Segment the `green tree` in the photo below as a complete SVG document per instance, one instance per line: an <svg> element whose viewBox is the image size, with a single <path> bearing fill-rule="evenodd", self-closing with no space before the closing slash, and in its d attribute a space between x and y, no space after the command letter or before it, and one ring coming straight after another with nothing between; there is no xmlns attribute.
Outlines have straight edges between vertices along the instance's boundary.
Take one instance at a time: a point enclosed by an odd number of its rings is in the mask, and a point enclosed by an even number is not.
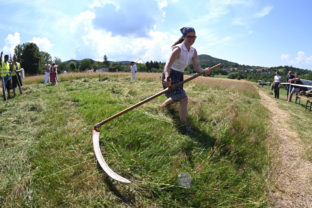
<svg viewBox="0 0 312 208"><path fill-rule="evenodd" d="M146 62L145 64L148 72L150 72L152 68L152 63L151 65L152 62L153 61L149 62Z"/></svg>
<svg viewBox="0 0 312 208"><path fill-rule="evenodd" d="M309 73L302 78L309 80L312 80L312 72Z"/></svg>
<svg viewBox="0 0 312 208"><path fill-rule="evenodd" d="M54 57L54 63L58 65L60 65L62 62L63 61L59 58L58 57Z"/></svg>
<svg viewBox="0 0 312 208"><path fill-rule="evenodd" d="M77 67L76 63L72 61L69 63L69 67L70 71L76 71Z"/></svg>
<svg viewBox="0 0 312 208"><path fill-rule="evenodd" d="M18 63L19 62L21 62L21 58L23 50L25 46L25 44L18 44L14 49L14 55L16 55Z"/></svg>
<svg viewBox="0 0 312 208"><path fill-rule="evenodd" d="M52 57L51 56L48 52L40 51L40 54L43 59L43 62L46 63L50 63L52 61Z"/></svg>
<svg viewBox="0 0 312 208"><path fill-rule="evenodd" d="M139 72L147 72L147 68L145 64L137 64L137 68ZM127 68L129 68L128 66Z"/></svg>
<svg viewBox="0 0 312 208"><path fill-rule="evenodd" d="M118 62L113 62L111 66L109 67L109 71L114 72L118 71L120 68L120 66Z"/></svg>
<svg viewBox="0 0 312 208"><path fill-rule="evenodd" d="M40 54L38 46L34 43L26 43L23 49L21 57L21 64L24 69L25 69L25 73L31 75L37 74L39 73L40 59Z"/></svg>
<svg viewBox="0 0 312 208"><path fill-rule="evenodd" d="M66 63L62 62L58 64L58 72L60 73L66 70L67 70L67 66Z"/></svg>
<svg viewBox="0 0 312 208"><path fill-rule="evenodd" d="M39 72L42 73L45 71L45 64L50 63L51 63L52 59L51 55L48 52L40 51L40 57L39 68Z"/></svg>
<svg viewBox="0 0 312 208"><path fill-rule="evenodd" d="M87 69L91 69L92 63L93 65L93 60L89 59L86 59L82 60L80 64L80 69L79 67L80 71L83 71Z"/></svg>
<svg viewBox="0 0 312 208"><path fill-rule="evenodd" d="M109 62L106 55L104 55L104 63L103 61L104 67L108 67L109 66Z"/></svg>

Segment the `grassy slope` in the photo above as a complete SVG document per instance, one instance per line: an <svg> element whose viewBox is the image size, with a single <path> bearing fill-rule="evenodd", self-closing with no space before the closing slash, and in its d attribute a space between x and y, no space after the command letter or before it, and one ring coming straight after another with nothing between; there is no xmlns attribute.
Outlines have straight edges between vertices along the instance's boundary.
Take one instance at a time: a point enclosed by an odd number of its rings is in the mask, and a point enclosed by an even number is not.
<svg viewBox="0 0 312 208"><path fill-rule="evenodd" d="M290 117L290 127L291 127L293 131L297 132L300 137L304 143L306 148L305 147L305 152L302 153L304 158L305 158L312 162L312 138L311 140L312 130L311 126L312 120L312 112L308 110L305 109L306 101L302 99L300 104L295 104L295 95L293 95L291 103L286 102L286 90L282 89L280 91L280 99L276 101L278 102L280 108L289 113ZM264 87L260 89L262 89L268 93L273 96L273 92L270 87Z"/></svg>
<svg viewBox="0 0 312 208"><path fill-rule="evenodd" d="M158 110L157 106L164 100L164 95L101 127L102 152L111 167L118 173L134 182L129 185L117 183L98 170L92 149L91 131L94 124L111 115L161 90L158 74L143 74L136 83L130 82L130 76L126 74L111 75L106 73L100 82L98 77L85 77L81 74L79 80L73 75L67 75L58 86L44 86L37 77L30 78L24 87L25 95L9 100L8 104L0 103L1 122L0 131L1 166L0 177L0 206L80 207L93 206L170 207L265 207L265 184L268 161L265 146L267 135L265 128L269 113L259 104L259 95L250 83L230 80L200 78L185 86L190 98L189 117L193 132L186 135L179 126L178 117L178 104L167 110ZM191 188L187 189L180 188L177 183L177 175L182 172L189 172L193 179Z"/></svg>

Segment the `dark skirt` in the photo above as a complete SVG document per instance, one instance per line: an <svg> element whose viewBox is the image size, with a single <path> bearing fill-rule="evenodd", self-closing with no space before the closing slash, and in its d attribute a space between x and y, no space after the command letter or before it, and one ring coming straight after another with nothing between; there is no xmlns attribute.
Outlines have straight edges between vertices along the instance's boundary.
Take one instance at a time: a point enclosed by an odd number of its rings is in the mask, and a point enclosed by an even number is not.
<svg viewBox="0 0 312 208"><path fill-rule="evenodd" d="M16 88L18 83L17 76L15 75L13 75L10 82L12 82L8 85L8 89L15 89Z"/></svg>
<svg viewBox="0 0 312 208"><path fill-rule="evenodd" d="M173 101L179 101L187 97L187 95L183 88L183 84L172 91L169 92L164 95L168 98L172 98ZM183 81L184 80L183 76L183 72L176 71L172 69L170 69L170 74L169 76L171 80L171 85L174 85L179 83ZM163 71L162 76L162 84L164 89L167 88L163 83L164 83L165 75Z"/></svg>
<svg viewBox="0 0 312 208"><path fill-rule="evenodd" d="M56 82L56 73L55 72L51 72L50 75L50 80L52 84L55 84Z"/></svg>

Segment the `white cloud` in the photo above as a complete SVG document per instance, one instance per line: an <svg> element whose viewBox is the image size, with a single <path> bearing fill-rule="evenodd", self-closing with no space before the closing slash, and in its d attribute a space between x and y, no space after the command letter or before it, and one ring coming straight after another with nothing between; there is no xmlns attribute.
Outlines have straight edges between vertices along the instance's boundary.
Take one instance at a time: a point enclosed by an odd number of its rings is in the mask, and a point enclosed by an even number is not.
<svg viewBox="0 0 312 208"><path fill-rule="evenodd" d="M16 45L20 44L20 34L17 32L13 33L15 34L10 34L6 37L5 42L5 46L4 44L3 50L4 54L14 54L14 49Z"/></svg>
<svg viewBox="0 0 312 208"><path fill-rule="evenodd" d="M271 11L273 8L273 6L267 6L265 7L261 10L257 12L254 16L256 18L261 18L268 15Z"/></svg>
<svg viewBox="0 0 312 208"><path fill-rule="evenodd" d="M168 6L168 1L166 0L157 0L159 8L162 9Z"/></svg>
<svg viewBox="0 0 312 208"><path fill-rule="evenodd" d="M29 42L32 42L36 44L39 48L40 51L44 51L48 52L51 48L52 47L52 43L46 38L35 37Z"/></svg>
<svg viewBox="0 0 312 208"><path fill-rule="evenodd" d="M94 7L93 11L95 16L93 23L96 28L112 32L113 35L129 36L143 37L147 36L149 32L155 28L157 24L161 22L164 15L163 11L160 9L165 6L162 2L161 6L157 1L143 1L139 0L125 1L119 0L121 1L116 1L116 4L107 3L107 1L102 2L101 6ZM118 6L115 5L118 4Z"/></svg>
<svg viewBox="0 0 312 208"><path fill-rule="evenodd" d="M296 55L296 57L292 58L290 55L286 54L282 54L281 56L281 60L285 62L289 65L293 65L297 67L306 68L312 68L312 56L308 56L302 51L298 51Z"/></svg>
<svg viewBox="0 0 312 208"><path fill-rule="evenodd" d="M89 10L81 13L73 18L69 23L70 33L77 47L75 49L75 58L79 59L88 58L99 60L103 60L103 56L107 55L108 59L112 61L131 60L141 59L142 61L159 60L166 61L171 50L170 46L178 38L168 32L160 32L156 31L156 25L162 20L164 13L161 9L167 7L167 0L157 0L148 4L141 1L127 2L119 1L95 0ZM131 8L127 7L131 4Z"/></svg>
<svg viewBox="0 0 312 208"><path fill-rule="evenodd" d="M289 59L290 58L288 54L282 54L280 57L282 61L288 61Z"/></svg>
<svg viewBox="0 0 312 208"><path fill-rule="evenodd" d="M78 46L75 51L77 59L88 58L92 58L98 60L102 60L104 55L107 55L108 59L113 61L122 60L134 60L139 58L144 61L157 60L166 60L170 52L170 46L175 41L176 37L166 32L158 32L151 30L148 33L146 37L142 37L115 35L111 32L104 29L95 28L92 23L94 17L94 13L88 11L80 14L71 21L71 32Z"/></svg>
<svg viewBox="0 0 312 208"><path fill-rule="evenodd" d="M81 32L85 31L92 26L92 21L95 17L95 14L93 12L89 11L86 11L81 13L75 17L73 19L70 23L70 32L74 33L77 32Z"/></svg>
<svg viewBox="0 0 312 208"><path fill-rule="evenodd" d="M89 6L92 10L93 9L97 7L102 7L108 4L114 5L117 11L120 7L119 3L115 0L94 0L94 2Z"/></svg>
<svg viewBox="0 0 312 208"><path fill-rule="evenodd" d="M105 32L98 29L90 28L81 38L81 43L79 47L76 51L77 58L83 58L90 57L94 58L98 60L102 60L105 53L108 56L109 60L132 60L140 58L144 61L155 60L164 60L168 57L170 50L170 46L173 42L175 37L173 37L166 33L162 32L150 32L148 37L133 38L129 37L121 36L114 36L109 32Z"/></svg>
<svg viewBox="0 0 312 208"><path fill-rule="evenodd" d="M296 63L302 63L311 65L312 63L312 56L308 56L304 53L306 52L300 51L298 51L297 54L296 59L295 57Z"/></svg>

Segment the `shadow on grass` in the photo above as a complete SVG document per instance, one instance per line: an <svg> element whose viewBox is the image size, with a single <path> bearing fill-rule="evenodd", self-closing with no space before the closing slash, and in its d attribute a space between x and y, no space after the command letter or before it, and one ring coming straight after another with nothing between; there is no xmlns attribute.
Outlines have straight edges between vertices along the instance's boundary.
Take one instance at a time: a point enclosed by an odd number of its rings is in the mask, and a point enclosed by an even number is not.
<svg viewBox="0 0 312 208"><path fill-rule="evenodd" d="M110 191L117 197L121 200L121 202L126 204L132 207L133 206L135 205L135 198L134 194L124 189L118 188L117 187L113 182L114 180L107 175L103 170L97 161L97 168L100 173L102 173L103 182L105 183L109 191Z"/></svg>
<svg viewBox="0 0 312 208"><path fill-rule="evenodd" d="M172 118L174 122L174 124L178 131L182 134L187 135L194 140L198 141L204 148L209 148L214 146L216 139L212 137L206 132L203 131L199 129L195 123L190 119L188 120L188 124L186 125L181 124L181 122L179 116L179 112L171 106L167 107L166 110Z"/></svg>
<svg viewBox="0 0 312 208"><path fill-rule="evenodd" d="M171 106L166 107L166 109L168 113L170 117L171 116L174 122L174 124L179 133L189 136L192 140L196 141L204 148L208 148L206 149L213 147L215 144L216 139L210 136L210 135L203 131L199 129L195 123L190 119L188 120L188 124L186 125L181 124L181 123L178 110ZM194 168L194 165L192 152L194 148L195 144L192 142L188 142L182 145L182 150L185 154L186 155L189 162L190 166Z"/></svg>

